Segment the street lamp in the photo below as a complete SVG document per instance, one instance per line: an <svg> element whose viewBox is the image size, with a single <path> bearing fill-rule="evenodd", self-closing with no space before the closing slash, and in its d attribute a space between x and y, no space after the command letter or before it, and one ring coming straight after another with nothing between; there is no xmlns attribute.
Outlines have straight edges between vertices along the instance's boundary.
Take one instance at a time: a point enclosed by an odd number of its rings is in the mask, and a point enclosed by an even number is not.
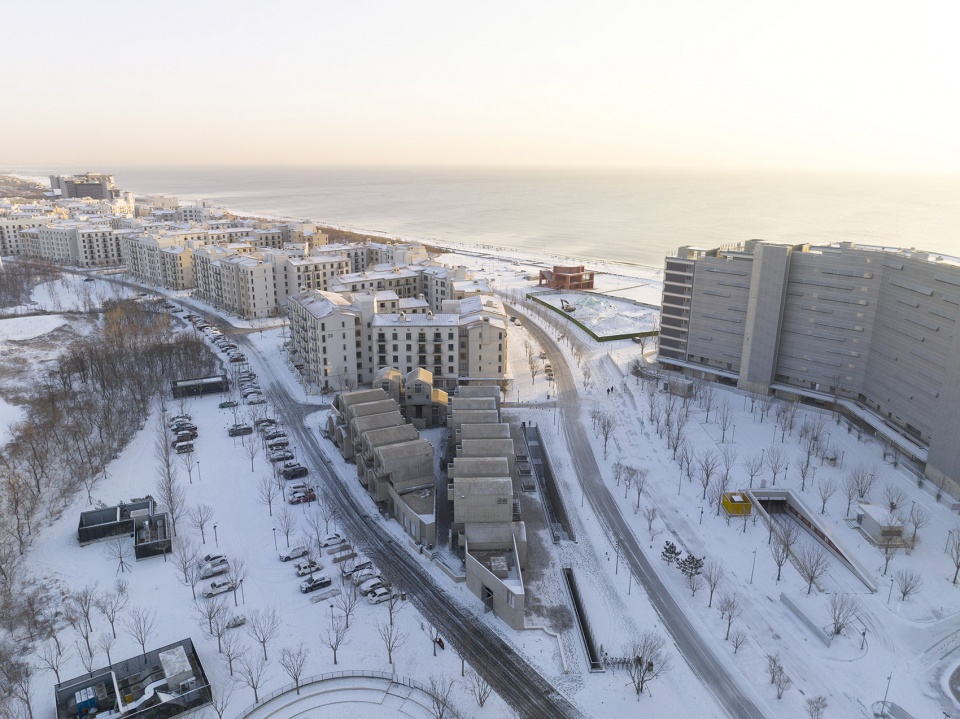
<svg viewBox="0 0 960 719"><path fill-rule="evenodd" d="M616 557L615 570L615 574L618 574L619 556L619 540L617 540L616 545Z"/></svg>
<svg viewBox="0 0 960 719"><path fill-rule="evenodd" d="M949 544L950 542L951 534L952 536L954 530L949 530L947 536L947 538L945 544L944 553L947 553Z"/></svg>
<svg viewBox="0 0 960 719"><path fill-rule="evenodd" d="M243 584L244 580L241 578L239 581L239 586L241 593L242 602L245 604L245 597L243 588Z"/></svg>
<svg viewBox="0 0 960 719"><path fill-rule="evenodd" d="M198 459L196 463L197 464L198 476L198 481L202 481L202 478L200 472L200 462Z"/></svg>
<svg viewBox="0 0 960 719"><path fill-rule="evenodd" d="M886 688L882 706L882 707L885 712L887 705L887 699L892 678L892 670L890 674L889 674Z"/></svg>
<svg viewBox="0 0 960 719"><path fill-rule="evenodd" d="M753 551L753 560L752 564L751 575L749 583L752 584L753 582L755 568L757 552L756 547Z"/></svg>
<svg viewBox="0 0 960 719"><path fill-rule="evenodd" d="M331 632L335 631L334 630L334 626L333 613L334 605L332 602L329 606L330 608L331 628Z"/></svg>
<svg viewBox="0 0 960 719"><path fill-rule="evenodd" d="M887 604L889 605L892 596L892 592L894 583L894 579L895 578L891 577L890 592L889 590Z"/></svg>
<svg viewBox="0 0 960 719"><path fill-rule="evenodd" d="M276 535L276 528L273 528L273 535L275 547L275 551L276 550L278 549Z"/></svg>
<svg viewBox="0 0 960 719"><path fill-rule="evenodd" d="M213 526L214 533L215 537L215 545L218 549L219 546L218 542L217 529L218 524L217 526L216 522Z"/></svg>
<svg viewBox="0 0 960 719"><path fill-rule="evenodd" d="M702 520L704 512L702 505L700 508L700 513L699 524L702 525Z"/></svg>

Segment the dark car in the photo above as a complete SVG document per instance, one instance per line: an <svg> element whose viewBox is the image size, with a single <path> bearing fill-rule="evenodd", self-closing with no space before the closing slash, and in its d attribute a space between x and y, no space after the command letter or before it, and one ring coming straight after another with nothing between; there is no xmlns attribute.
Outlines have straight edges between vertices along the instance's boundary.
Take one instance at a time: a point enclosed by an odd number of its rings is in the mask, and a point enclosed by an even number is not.
<svg viewBox="0 0 960 719"><path fill-rule="evenodd" d="M228 435L232 437L247 435L253 434L253 429L250 425L242 424L235 424L229 428Z"/></svg>
<svg viewBox="0 0 960 719"><path fill-rule="evenodd" d="M301 465L299 466L285 468L282 472L283 479L295 479L305 477L310 473L307 467Z"/></svg>
<svg viewBox="0 0 960 719"><path fill-rule="evenodd" d="M310 490L306 492L296 492L287 502L292 505L304 503L309 503L316 500L316 495L314 491Z"/></svg>
<svg viewBox="0 0 960 719"><path fill-rule="evenodd" d="M307 593L332 585L332 579L322 575L309 578L300 583L300 589L301 593Z"/></svg>

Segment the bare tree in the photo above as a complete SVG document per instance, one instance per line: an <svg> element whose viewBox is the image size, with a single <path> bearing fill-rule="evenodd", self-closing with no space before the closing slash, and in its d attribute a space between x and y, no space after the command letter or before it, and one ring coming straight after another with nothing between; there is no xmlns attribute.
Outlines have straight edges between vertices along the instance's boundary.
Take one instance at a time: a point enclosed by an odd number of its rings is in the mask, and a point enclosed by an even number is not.
<svg viewBox="0 0 960 719"><path fill-rule="evenodd" d="M191 540L187 538L181 538L176 544L173 550L173 562L174 566L181 576L180 580L184 585L191 586L190 577L190 571L192 567L197 567L200 559L196 544Z"/></svg>
<svg viewBox="0 0 960 719"><path fill-rule="evenodd" d="M948 554L955 567L955 573L951 582L956 586L958 579L958 574L960 574L960 524L954 528L954 530L948 536Z"/></svg>
<svg viewBox="0 0 960 719"><path fill-rule="evenodd" d="M281 492L281 490L276 481L268 475L264 475L261 479L258 486L258 501L262 504L268 506L269 516L272 516L272 503L277 499Z"/></svg>
<svg viewBox="0 0 960 719"><path fill-rule="evenodd" d="M211 694L211 706L216 714L218 719L224 719L225 714L229 706L231 698L236 686L236 680L224 681L222 686L218 692ZM233 676L231 668L231 677Z"/></svg>
<svg viewBox="0 0 960 719"><path fill-rule="evenodd" d="M799 572L807 583L807 595L811 593L813 584L823 576L829 568L829 558L822 546L817 543L808 542L796 553L796 565Z"/></svg>
<svg viewBox="0 0 960 719"><path fill-rule="evenodd" d="M252 434L241 437L241 442L244 452L250 461L251 469L251 473L254 472L254 462L261 450L261 444L259 438Z"/></svg>
<svg viewBox="0 0 960 719"><path fill-rule="evenodd" d="M278 515L275 519L274 523L276 528L284 535L287 548L290 548L290 535L296 531L298 524L297 516L291 510L290 505L285 505L278 511Z"/></svg>
<svg viewBox="0 0 960 719"><path fill-rule="evenodd" d="M201 533L202 544L205 544L205 530L208 524L213 520L214 514L213 507L205 503L201 503L189 511L190 522L195 529Z"/></svg>
<svg viewBox="0 0 960 719"><path fill-rule="evenodd" d="M648 682L667 672L672 668L670 659L664 649L665 642L662 636L649 629L641 635L634 638L631 643L626 649L627 663L627 671L636 693L638 700Z"/></svg>
<svg viewBox="0 0 960 719"><path fill-rule="evenodd" d="M609 441L612 437L617 427L617 420L615 416L607 413L601 413L597 422L597 436L603 439L604 455L604 459L607 459L608 445Z"/></svg>
<svg viewBox="0 0 960 719"><path fill-rule="evenodd" d="M845 516L849 516L852 503L858 494L858 481L850 474L844 477L843 485L844 493L847 500L846 511Z"/></svg>
<svg viewBox="0 0 960 719"><path fill-rule="evenodd" d="M268 643L275 639L279 632L281 621L279 616L274 608L270 608L263 610L258 609L253 611L248 622L248 631L250 635L256 642L260 644L263 650L263 658L265 663L267 660L267 649Z"/></svg>
<svg viewBox="0 0 960 719"><path fill-rule="evenodd" d="M393 590L385 602L388 610L390 624L393 625L395 616L403 608L402 599L403 595L401 591Z"/></svg>
<svg viewBox="0 0 960 719"><path fill-rule="evenodd" d="M766 670L770 679L770 684L774 684L777 676L784 671L780 659L780 655L779 651L774 653L765 655L766 663Z"/></svg>
<svg viewBox="0 0 960 719"><path fill-rule="evenodd" d="M930 522L931 516L929 512L919 505L914 503L911 507L908 518L908 522L912 528L910 543L911 550L915 548L918 538L919 530L926 526Z"/></svg>
<svg viewBox="0 0 960 719"><path fill-rule="evenodd" d="M782 568L787 562L790 556L790 545L783 541L779 532L773 531L773 540L770 545L770 551L778 570L776 581L779 582L781 578Z"/></svg>
<svg viewBox="0 0 960 719"><path fill-rule="evenodd" d="M725 576L724 568L721 562L710 561L705 566L703 574L709 589L709 596L708 607L712 607L712 602L715 591L722 582Z"/></svg>
<svg viewBox="0 0 960 719"><path fill-rule="evenodd" d="M830 595L829 606L830 617L833 635L837 635L841 634L849 623L859 612L860 608L859 601L853 594L842 593Z"/></svg>
<svg viewBox="0 0 960 719"><path fill-rule="evenodd" d="M884 562L883 576L886 576L890 562L899 551L901 541L900 537L886 536L882 536L877 545L883 556Z"/></svg>
<svg viewBox="0 0 960 719"><path fill-rule="evenodd" d="M68 645L64 651L56 643L44 642L37 653L38 657L44 666L55 674L57 684L61 683L60 671L64 664L68 662L70 657L69 652L70 648Z"/></svg>
<svg viewBox="0 0 960 719"><path fill-rule="evenodd" d="M922 587L922 579L918 572L910 570L897 570L894 575L901 601L905 601L910 596L920 591Z"/></svg>
<svg viewBox="0 0 960 719"><path fill-rule="evenodd" d="M453 690L456 683L456 679L431 676L430 681L429 692L431 699L431 710L432 716L436 719L445 719L452 711Z"/></svg>
<svg viewBox="0 0 960 719"><path fill-rule="evenodd" d="M92 674L94 668L96 664L96 655L95 648L91 646L84 647L78 640L75 644L77 649L77 653L85 670L88 674Z"/></svg>
<svg viewBox="0 0 960 719"><path fill-rule="evenodd" d="M711 482L714 473L718 470L720 459L716 451L708 449L697 454L696 459L699 471L699 477L703 492L702 499L706 500L706 494Z"/></svg>
<svg viewBox="0 0 960 719"><path fill-rule="evenodd" d="M248 571L247 567L243 559L239 558L235 558L230 564L230 568L227 574L227 578L231 582L235 608L238 606L237 597L237 593L238 589L242 592L243 581L247 578Z"/></svg>
<svg viewBox="0 0 960 719"><path fill-rule="evenodd" d="M420 621L420 627L422 632L430 639L433 651L433 656L436 657L436 651L438 642L441 640L441 635L439 629L430 623L426 622Z"/></svg>
<svg viewBox="0 0 960 719"><path fill-rule="evenodd" d="M786 675L781 666L781 669L775 678L774 684L775 686L778 700L782 698L785 692L792 684L792 680Z"/></svg>
<svg viewBox="0 0 960 719"><path fill-rule="evenodd" d="M108 621L111 627L111 631L114 637L116 637L116 622L120 614L127 606L129 599L128 587L126 582L122 579L117 579L114 584L112 591L107 591L97 596L95 606Z"/></svg>
<svg viewBox="0 0 960 719"><path fill-rule="evenodd" d="M128 538L124 537L117 537L106 542L104 546L104 554L107 559L118 562L117 573L124 573L128 571L132 571L129 561L132 554L132 550Z"/></svg>
<svg viewBox="0 0 960 719"><path fill-rule="evenodd" d="M358 587L350 580L343 578L341 584L341 589L340 594L336 596L335 603L336 607L343 613L345 621L346 628L349 629L350 617L358 605L361 596Z"/></svg>
<svg viewBox="0 0 960 719"><path fill-rule="evenodd" d="M747 643L748 636L746 630L738 628L729 633L729 639L734 650L735 655L741 647Z"/></svg>
<svg viewBox="0 0 960 719"><path fill-rule="evenodd" d="M645 519L646 519L651 542L655 539L655 534L653 525L659 514L658 508L654 505L649 506L644 508L642 512Z"/></svg>
<svg viewBox="0 0 960 719"><path fill-rule="evenodd" d="M97 593L95 585L91 583L84 586L67 594L67 602L69 607L72 612L82 619L84 624L88 631L93 631L91 616L96 606Z"/></svg>
<svg viewBox="0 0 960 719"><path fill-rule="evenodd" d="M732 624L741 615L743 610L739 596L734 593L723 593L718 601L718 609L721 613L721 617L726 620L727 626L725 640L729 640Z"/></svg>
<svg viewBox="0 0 960 719"><path fill-rule="evenodd" d="M884 502L891 513L896 512L903 506L907 498L906 492L901 488L891 483L887 483L884 487Z"/></svg>
<svg viewBox="0 0 960 719"><path fill-rule="evenodd" d="M821 502L821 515L825 514L825 505L837 490L837 484L835 479L831 477L826 478L821 478L818 484L818 492Z"/></svg>
<svg viewBox="0 0 960 719"><path fill-rule="evenodd" d="M280 663L286 674L295 682L296 694L299 695L299 683L305 667L306 662L309 652L301 641L294 650L287 648L281 649Z"/></svg>
<svg viewBox="0 0 960 719"><path fill-rule="evenodd" d="M316 507L316 511L320 513L324 520L325 534L330 532L329 523L336 520L338 508L336 503L326 489L318 495L318 501Z"/></svg>
<svg viewBox="0 0 960 719"><path fill-rule="evenodd" d="M331 625L326 631L326 645L332 649L335 666L338 662L337 656L339 648L347 643L346 636L348 630L348 626L343 617L338 617L332 620Z"/></svg>
<svg viewBox="0 0 960 719"><path fill-rule="evenodd" d="M230 676L234 677L234 665L249 650L241 639L239 633L227 633L223 638L220 645L220 649L223 656L227 663Z"/></svg>
<svg viewBox="0 0 960 719"><path fill-rule="evenodd" d="M868 500L871 492L876 482L875 470L869 469L863 465L859 465L852 470L848 476L852 477L854 483L856 488L856 496L862 501Z"/></svg>
<svg viewBox="0 0 960 719"><path fill-rule="evenodd" d="M474 698L478 701L478 706L483 707L492 692L492 688L482 676L477 671L471 671L470 680L470 684Z"/></svg>
<svg viewBox="0 0 960 719"><path fill-rule="evenodd" d="M254 695L255 703L259 701L258 690L262 683L269 663L267 659L260 657L259 654L245 654L239 658L237 671L243 682L254 691Z"/></svg>
<svg viewBox="0 0 960 719"><path fill-rule="evenodd" d="M783 449L780 447L771 447L766 454L766 463L772 474L772 483L775 487L777 476L782 469L783 470L787 462Z"/></svg>
<svg viewBox="0 0 960 719"><path fill-rule="evenodd" d="M100 636L98 642L98 646L106 655L108 665L112 665L111 651L116 643L116 636L104 631Z"/></svg>
<svg viewBox="0 0 960 719"><path fill-rule="evenodd" d="M227 609L224 598L219 595L203 601L195 601L194 606L194 610L203 630L211 636L215 635L214 623L227 615Z"/></svg>
<svg viewBox="0 0 960 719"><path fill-rule="evenodd" d="M153 610L149 610L141 606L133 608L124 622L124 626L128 634L141 646L142 654L146 653L145 646L155 631L157 623L156 620L156 612Z"/></svg>
<svg viewBox="0 0 960 719"><path fill-rule="evenodd" d="M758 454L745 458L741 465L748 474L750 479L750 487L752 490L754 478L762 471L764 463L764 458L763 454Z"/></svg>
<svg viewBox="0 0 960 719"><path fill-rule="evenodd" d="M822 719L828 705L827 699L822 694L815 697L806 699L805 706L810 719Z"/></svg>
<svg viewBox="0 0 960 719"><path fill-rule="evenodd" d="M403 645L407 639L407 635L400 630L399 627L393 624L384 623L377 621L377 630L383 642L388 655L388 661L392 666L393 662L393 652Z"/></svg>
<svg viewBox="0 0 960 719"><path fill-rule="evenodd" d="M718 425L722 431L721 443L725 442L726 432L730 430L733 424L734 412L730 404L729 400L725 398L721 398L717 405L716 417Z"/></svg>
<svg viewBox="0 0 960 719"><path fill-rule="evenodd" d="M707 382L701 382L695 385L699 390L697 393L699 397L700 403L705 412L705 423L710 423L710 413L714 405L715 395L714 389L712 384Z"/></svg>

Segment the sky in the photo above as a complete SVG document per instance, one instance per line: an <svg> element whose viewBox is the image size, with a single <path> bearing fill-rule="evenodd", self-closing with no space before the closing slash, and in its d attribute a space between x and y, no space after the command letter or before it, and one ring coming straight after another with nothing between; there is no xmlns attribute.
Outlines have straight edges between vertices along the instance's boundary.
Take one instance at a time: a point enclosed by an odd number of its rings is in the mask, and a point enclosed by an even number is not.
<svg viewBox="0 0 960 719"><path fill-rule="evenodd" d="M684 169L767 169L960 174L960 136L955 127L960 104L960 46L953 35L960 22L960 5L954 2L647 2L372 2L200 2L172 0L129 3L52 1L6 4L2 11L5 57L19 59L0 75L0 166L186 164L478 165L657 167Z"/></svg>

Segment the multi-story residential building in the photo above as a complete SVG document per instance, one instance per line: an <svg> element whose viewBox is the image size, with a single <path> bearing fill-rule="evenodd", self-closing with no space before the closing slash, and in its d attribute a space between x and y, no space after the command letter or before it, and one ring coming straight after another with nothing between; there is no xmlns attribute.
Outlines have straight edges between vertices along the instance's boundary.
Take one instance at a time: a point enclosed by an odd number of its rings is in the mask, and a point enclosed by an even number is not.
<svg viewBox="0 0 960 719"><path fill-rule="evenodd" d="M37 229L59 218L55 215L49 214L35 215L20 211L18 207L18 210L6 215L0 215L0 256L28 255L26 242L21 233L25 230Z"/></svg>
<svg viewBox="0 0 960 719"><path fill-rule="evenodd" d="M107 221L92 219L88 221L77 221L73 220L57 221L21 231L20 232L26 254L32 257L46 259L54 262L82 267L118 266L123 262L121 246L123 237L131 231L114 229Z"/></svg>
<svg viewBox="0 0 960 719"><path fill-rule="evenodd" d="M371 380L378 370L391 366L405 376L420 366L432 372L436 386L441 389L456 387L460 383L496 383L503 379L506 364L507 346L506 317L501 302L489 296L477 296L461 301L447 301L439 314L420 306L423 311L405 312L398 306L405 301L392 292L377 293L357 292L348 295L313 290L292 296L288 302L292 347L308 380L327 390L351 389Z"/></svg>
<svg viewBox="0 0 960 719"><path fill-rule="evenodd" d="M387 290L394 292L400 297L414 297L420 293L420 273L415 269L407 266L373 265L360 272L341 275L330 291L345 293L368 292L377 292Z"/></svg>
<svg viewBox="0 0 960 719"><path fill-rule="evenodd" d="M815 401L850 410L873 425L892 444L922 467L927 477L952 494L960 497L960 447L953 430L960 422L960 260L912 250L893 251L844 243L821 246L790 246L751 241L740 247L709 250L683 248L666 261L660 339L660 362L666 367L730 383L747 391Z"/></svg>

